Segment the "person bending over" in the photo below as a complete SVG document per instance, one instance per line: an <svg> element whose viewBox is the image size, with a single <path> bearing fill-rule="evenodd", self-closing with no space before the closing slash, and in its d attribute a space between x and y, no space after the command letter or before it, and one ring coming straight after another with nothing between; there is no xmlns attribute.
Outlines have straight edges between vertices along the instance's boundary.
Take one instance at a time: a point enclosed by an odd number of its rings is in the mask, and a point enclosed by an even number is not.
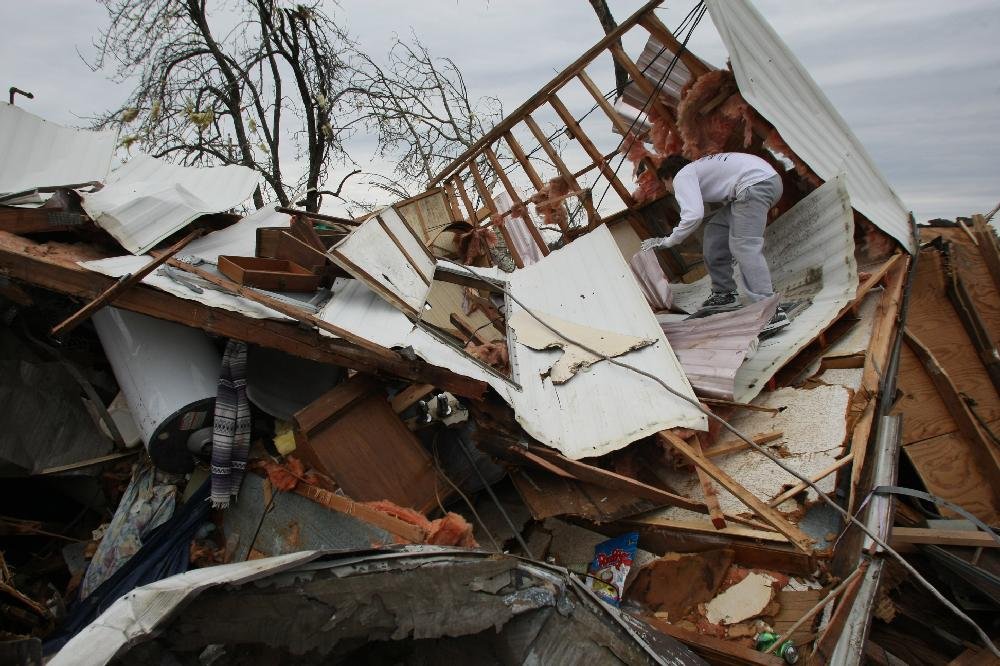
<svg viewBox="0 0 1000 666"><path fill-rule="evenodd" d="M672 156L665 159L656 172L667 190L673 192L680 209L680 221L668 237L646 239L642 244L642 251L668 248L678 245L701 225L705 214L705 203L723 203L722 207L704 224L703 255L711 282L712 294L702 305L702 311L720 312L738 309L741 305L734 278L733 259L740 268L749 299L754 302L770 297L774 293L769 269L763 254L764 234L768 212L782 195L782 180L770 163L756 156L743 153L719 153L706 156L691 162L680 156ZM779 309L771 323L788 319L783 311Z"/></svg>

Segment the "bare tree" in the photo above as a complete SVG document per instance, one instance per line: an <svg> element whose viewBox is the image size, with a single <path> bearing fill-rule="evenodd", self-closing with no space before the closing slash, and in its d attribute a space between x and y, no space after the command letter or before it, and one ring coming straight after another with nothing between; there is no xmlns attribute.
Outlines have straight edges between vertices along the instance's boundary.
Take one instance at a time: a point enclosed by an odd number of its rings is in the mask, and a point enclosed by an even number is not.
<svg viewBox="0 0 1000 666"><path fill-rule="evenodd" d="M116 81L137 80L133 93L124 105L95 119L98 127L120 127L126 149L134 144L157 157L170 157L183 164L215 163L244 165L258 172L279 202L287 206L296 192L308 187L307 208L317 210L320 204L319 186L326 180L329 162L346 157L344 142L360 122L363 90L353 85L355 71L351 63L354 45L346 34L322 9L319 2L307 2L283 9L273 0L247 0L208 7L208 0L99 0L109 12L110 23L95 42L97 54L90 64L93 69L112 69ZM295 158L305 163L304 173L292 179L283 169L281 150L289 142L295 147ZM253 198L258 208L264 204L265 194L259 187Z"/></svg>
<svg viewBox="0 0 1000 666"><path fill-rule="evenodd" d="M589 0L605 33L609 34L619 27L607 3L607 0ZM628 73L616 59L614 62L614 68L616 83L616 89L619 96L623 95L625 87L629 81ZM621 41L619 38L616 42L617 46L621 48Z"/></svg>
<svg viewBox="0 0 1000 666"><path fill-rule="evenodd" d="M396 166L392 174L379 176L371 184L402 199L425 187L434 175L486 133L503 117L502 104L496 97L484 97L472 102L461 71L450 58L434 58L415 35L411 44L395 38L384 67L365 54L360 55L363 65L359 84L367 90L365 101L370 126L379 134L380 155L394 157Z"/></svg>

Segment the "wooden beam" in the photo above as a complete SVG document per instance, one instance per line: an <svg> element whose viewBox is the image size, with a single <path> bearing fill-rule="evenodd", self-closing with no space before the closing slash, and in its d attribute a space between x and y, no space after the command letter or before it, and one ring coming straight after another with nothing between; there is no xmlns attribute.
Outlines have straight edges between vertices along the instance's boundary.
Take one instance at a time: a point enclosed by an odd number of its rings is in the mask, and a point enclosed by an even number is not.
<svg viewBox="0 0 1000 666"><path fill-rule="evenodd" d="M708 458L716 457L744 450L750 448L749 444L741 440L731 440L733 441L721 442L703 450L703 455ZM757 444L761 446L781 438L783 435L783 431L771 431L752 436L751 439Z"/></svg>
<svg viewBox="0 0 1000 666"><path fill-rule="evenodd" d="M479 227L479 219L477 210L472 202L466 189L460 177L456 174L449 182L452 183L459 194L467 214L466 221L474 228Z"/></svg>
<svg viewBox="0 0 1000 666"><path fill-rule="evenodd" d="M696 472L705 498L705 502L709 510L710 519L714 527L719 530L725 529L727 525L719 501L718 491L712 481L711 477L700 467L696 467ZM699 436L695 433L692 448L698 455L703 456L704 450Z"/></svg>
<svg viewBox="0 0 1000 666"><path fill-rule="evenodd" d="M676 132L676 127L672 113L666 108L659 98L659 92L653 84L648 80L637 66L620 46L614 45L609 49L614 58L628 73L642 93L650 99L650 108L656 111L660 118Z"/></svg>
<svg viewBox="0 0 1000 666"><path fill-rule="evenodd" d="M660 20L654 12L648 12L641 17L638 22L644 28L663 46L674 55L678 55L680 59L695 78L712 70L677 40L673 34Z"/></svg>
<svg viewBox="0 0 1000 666"><path fill-rule="evenodd" d="M728 525L723 528L716 528L710 521L680 520L662 518L656 515L630 516L621 520L622 523L662 528L674 531L738 538L779 543L788 543L788 539L779 533L771 531L736 525Z"/></svg>
<svg viewBox="0 0 1000 666"><path fill-rule="evenodd" d="M174 259L168 259L167 262L174 267L197 276L224 291L244 298L274 310L299 322L310 325L333 334L357 345L377 355L390 360L398 358L396 352L371 342L347 330L318 318L305 311L266 295L250 287L238 284L224 277L212 274L191 264Z"/></svg>
<svg viewBox="0 0 1000 666"><path fill-rule="evenodd" d="M196 229L167 249L158 257L149 262L135 273L130 273L125 275L78 311L51 329L51 335L58 338L74 329L103 307L110 304L124 291L137 284L182 249L193 240L202 235L203 230Z"/></svg>
<svg viewBox="0 0 1000 666"><path fill-rule="evenodd" d="M412 384L407 387L395 395L390 401L391 406L394 412L398 414L403 412L429 393L434 390L434 386L429 384Z"/></svg>
<svg viewBox="0 0 1000 666"><path fill-rule="evenodd" d="M584 68L600 55L611 45L617 43L625 33L635 26L644 15L653 11L663 0L649 0L632 15L620 23L616 29L606 35L576 60L558 74L530 98L495 126L492 130L482 137L445 167L430 181L429 186L433 186L448 177L470 159L470 157L479 153L484 146L493 144L498 138L506 133L526 115L540 106L550 94L557 91Z"/></svg>
<svg viewBox="0 0 1000 666"><path fill-rule="evenodd" d="M851 462L854 458L854 453L849 453L823 470L809 478L813 483L817 483L824 478L840 469ZM807 489L808 485L804 482L800 482L785 492L779 495L768 503L769 506L776 507Z"/></svg>
<svg viewBox="0 0 1000 666"><path fill-rule="evenodd" d="M0 230L17 234L68 231L80 228L88 221L86 217L79 213L69 212L57 209L40 207L36 208L8 207L0 206Z"/></svg>
<svg viewBox="0 0 1000 666"><path fill-rule="evenodd" d="M523 201L501 165L497 156L491 147L487 146L484 150L484 154L504 186L512 201L514 207L520 207L524 209L528 219L523 219L524 223L543 256L547 256L550 252L549 248L542 237L540 232L531 219L526 207Z"/></svg>
<svg viewBox="0 0 1000 666"><path fill-rule="evenodd" d="M874 315L875 321L866 352L866 361L863 369L861 386L853 398L858 401L877 400L883 371L887 367L892 347L910 260L908 256L897 254L890 260L892 264L876 272L884 283L884 289ZM853 513L862 479L874 414L869 417L863 416L853 430L851 450L855 456L852 466L848 505L848 511ZM865 283L874 286L876 274Z"/></svg>
<svg viewBox="0 0 1000 666"><path fill-rule="evenodd" d="M140 284L120 295L115 302L116 307L201 329L214 335L240 340L317 362L345 367L380 376L391 376L430 384L453 393L474 399L481 399L488 387L486 383L419 360L385 359L343 339L325 336L312 329L305 329L296 322L254 318L224 309L210 307L194 300L183 298ZM15 235L0 231L0 275L74 297L90 300L115 283L112 279L81 267L75 262L105 258L88 246L54 245L59 251L50 251L53 244L46 245Z"/></svg>
<svg viewBox="0 0 1000 666"><path fill-rule="evenodd" d="M568 109L557 95L553 94L549 100L550 104L560 117L578 142L618 194L628 208L635 208L636 202L628 188L621 182L613 169L609 166L601 152L593 143Z"/></svg>
<svg viewBox="0 0 1000 666"><path fill-rule="evenodd" d="M489 212L494 225L500 232L515 264L516 268L524 268L524 262L520 254L514 244L511 236L506 228L505 221L499 213L492 196L474 160L471 160L468 166L473 178L474 183L482 198Z"/></svg>
<svg viewBox="0 0 1000 666"><path fill-rule="evenodd" d="M806 534L786 520L783 515L752 494L715 464L697 453L685 441L668 431L662 431L656 435L678 451L686 459L695 466L704 470L712 478L770 525L788 538L791 543L804 552L810 553L812 541Z"/></svg>
<svg viewBox="0 0 1000 666"><path fill-rule="evenodd" d="M626 136L633 131L625 122L586 72L585 70L581 70L577 76L579 80L591 95L595 101L622 136Z"/></svg>
<svg viewBox="0 0 1000 666"><path fill-rule="evenodd" d="M544 151L555 165L563 178L572 190L580 192L579 197L588 215L588 227L593 227L600 224L600 218L595 209L591 198L588 193L584 193L581 186L571 171L559 155L537 123L531 116L526 115L524 121Z"/></svg>
<svg viewBox="0 0 1000 666"><path fill-rule="evenodd" d="M458 205L458 197L453 182L449 181L444 184L446 194L446 198L449 204L454 222L460 221L465 219Z"/></svg>
<svg viewBox="0 0 1000 666"><path fill-rule="evenodd" d="M536 190L541 190L544 186L544 182L530 161L521 145L511 132L506 132L503 136L505 141L511 149L512 153L532 183Z"/></svg>
<svg viewBox="0 0 1000 666"><path fill-rule="evenodd" d="M327 215L321 213L286 207L276 207L276 211L287 214L291 216L299 216L323 222L327 222L333 224L338 224L346 226L358 226L362 223L353 219Z"/></svg>
<svg viewBox="0 0 1000 666"><path fill-rule="evenodd" d="M944 546L955 546L985 548L999 548L1000 544L993 536L985 532L977 530L952 530L894 526L889 539L890 545L895 548L901 545L914 544L924 544Z"/></svg>

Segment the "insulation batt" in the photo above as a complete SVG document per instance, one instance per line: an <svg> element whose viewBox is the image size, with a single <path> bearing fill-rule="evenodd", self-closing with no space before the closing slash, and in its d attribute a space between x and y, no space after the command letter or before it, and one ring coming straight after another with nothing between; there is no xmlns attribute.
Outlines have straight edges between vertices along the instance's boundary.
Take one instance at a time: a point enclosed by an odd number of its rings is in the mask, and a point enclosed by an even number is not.
<svg viewBox="0 0 1000 666"><path fill-rule="evenodd" d="M562 177L557 177L550 180L545 186L528 200L535 205L536 212L542 219L544 225L561 227L568 224L568 214L562 200L571 191L568 184Z"/></svg>
<svg viewBox="0 0 1000 666"><path fill-rule="evenodd" d="M693 161L706 155L722 152L737 152L750 146L753 137L752 128L753 115L749 106L738 92L733 73L728 70L714 70L700 76L685 86L678 107L677 127L683 141L683 156ZM728 98L704 116L701 112L705 105L728 92Z"/></svg>
<svg viewBox="0 0 1000 666"><path fill-rule="evenodd" d="M423 529L427 535L425 543L432 545L455 546L470 548L475 548L479 546L472 535L472 526L460 515L450 512L442 518L431 521L422 514L412 509L401 507L387 500L365 503L370 507Z"/></svg>
<svg viewBox="0 0 1000 666"><path fill-rule="evenodd" d="M656 175L655 170L663 159L650 152L641 141L636 138L634 134L630 134L625 140L624 144L627 159L633 164L633 174L638 186L632 194L637 203L645 203L655 200L666 193L664 186ZM643 160L647 160L647 167L651 165L652 168L646 168L642 173L636 174Z"/></svg>

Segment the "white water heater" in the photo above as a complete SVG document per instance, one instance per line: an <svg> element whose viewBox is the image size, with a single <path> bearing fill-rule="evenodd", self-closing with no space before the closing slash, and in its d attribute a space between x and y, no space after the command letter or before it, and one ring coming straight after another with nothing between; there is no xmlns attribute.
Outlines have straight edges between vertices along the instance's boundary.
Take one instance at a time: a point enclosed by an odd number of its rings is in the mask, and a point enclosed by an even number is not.
<svg viewBox="0 0 1000 666"><path fill-rule="evenodd" d="M92 317L105 352L153 463L165 471L180 473L191 471L194 463L193 454L206 451L211 443L214 405L222 357L202 330L107 306Z"/></svg>

